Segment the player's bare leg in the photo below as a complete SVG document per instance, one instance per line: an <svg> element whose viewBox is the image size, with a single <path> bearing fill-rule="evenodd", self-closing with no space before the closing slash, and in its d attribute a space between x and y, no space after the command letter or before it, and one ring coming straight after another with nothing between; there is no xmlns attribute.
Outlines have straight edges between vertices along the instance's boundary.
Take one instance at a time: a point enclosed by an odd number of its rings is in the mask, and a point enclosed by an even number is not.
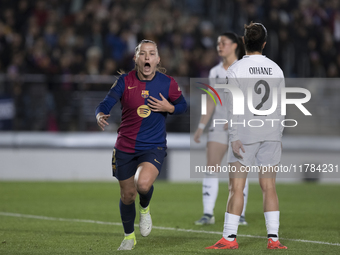
<svg viewBox="0 0 340 255"><path fill-rule="evenodd" d="M268 241L267 248L270 249L287 249L287 247L281 244L278 239L279 219L280 212L279 211L279 207L278 196L277 196L275 183L276 183L276 171L270 171L263 173L260 167L259 180L260 186L262 190L263 196L263 206L266 225L268 237Z"/></svg>
<svg viewBox="0 0 340 255"><path fill-rule="evenodd" d="M248 224L245 218L245 215L247 203L249 188L249 181L247 177L245 185L243 192L243 195L244 199L243 208L239 222L239 225L247 226Z"/></svg>
<svg viewBox="0 0 340 255"><path fill-rule="evenodd" d="M236 173L229 172L229 196L227 206L227 211L225 214L224 226L223 233L223 237L218 242L211 246L205 249L238 249L238 244L236 238L239 222L240 216L242 212L243 206L243 191L246 181L247 173L241 173L240 170L242 164L238 162L228 164L231 166L230 169L232 168L236 169Z"/></svg>
<svg viewBox="0 0 340 255"><path fill-rule="evenodd" d="M210 166L216 166L216 164L220 165L224 156L228 149L228 145L216 142L208 142L207 145L207 165Z"/></svg>
<svg viewBox="0 0 340 255"><path fill-rule="evenodd" d="M214 209L218 193L219 181L215 173L206 173L206 177L204 177L203 182L202 188L203 198L203 215L200 220L195 221L195 225L206 225L215 223L214 213ZM212 166L216 167L216 165L221 165L222 160L224 156L228 149L228 145L212 141L207 143L207 166Z"/></svg>
<svg viewBox="0 0 340 255"><path fill-rule="evenodd" d="M119 181L120 187L120 191L121 195L120 204L119 203L121 217L124 229L125 237L120 246L117 250L129 250L133 249L136 244L136 240L134 232L134 223L136 214L135 207L135 200L137 193L136 188L134 184L134 176L133 176L125 180Z"/></svg>
<svg viewBox="0 0 340 255"><path fill-rule="evenodd" d="M244 197L243 192L245 185L246 181L247 173L241 173L240 170L242 165L241 163L237 161L237 162L230 163L231 168L237 169L235 173L229 173L229 194L227 206L227 212L233 214L237 215L241 215L243 209L244 201Z"/></svg>
<svg viewBox="0 0 340 255"><path fill-rule="evenodd" d="M137 190L134 184L134 176L122 181L119 181L120 189L121 199L123 203L128 205L134 202L137 194Z"/></svg>
<svg viewBox="0 0 340 255"><path fill-rule="evenodd" d="M158 169L152 164L148 162L144 162L139 165L135 175L135 185L140 196L140 222L139 224L141 236L148 236L152 229L152 221L150 213L149 204L152 196L153 190L153 184L157 177L159 173Z"/></svg>
<svg viewBox="0 0 340 255"><path fill-rule="evenodd" d="M267 173L264 175L261 174L261 169L260 167L259 182L260 186L262 190L263 198L263 206L264 212L271 211L279 211L279 206L278 197L276 191L276 176L275 172L273 173Z"/></svg>
<svg viewBox="0 0 340 255"><path fill-rule="evenodd" d="M139 164L134 178L135 184L136 187L138 192L144 194L148 192L159 174L158 170L154 165L149 162L144 162L140 164Z"/></svg>

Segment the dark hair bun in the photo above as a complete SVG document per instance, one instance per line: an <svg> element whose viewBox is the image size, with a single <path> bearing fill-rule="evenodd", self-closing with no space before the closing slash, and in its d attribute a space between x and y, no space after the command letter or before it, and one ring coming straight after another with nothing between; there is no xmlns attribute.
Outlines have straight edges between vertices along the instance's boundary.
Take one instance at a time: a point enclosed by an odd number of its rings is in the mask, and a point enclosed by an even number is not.
<svg viewBox="0 0 340 255"><path fill-rule="evenodd" d="M266 43L267 35L267 31L265 27L260 23L254 23L252 22L248 25L244 25L245 30L244 35L245 45L246 51L250 52L254 52L259 51L257 52L262 52L262 46L265 41Z"/></svg>

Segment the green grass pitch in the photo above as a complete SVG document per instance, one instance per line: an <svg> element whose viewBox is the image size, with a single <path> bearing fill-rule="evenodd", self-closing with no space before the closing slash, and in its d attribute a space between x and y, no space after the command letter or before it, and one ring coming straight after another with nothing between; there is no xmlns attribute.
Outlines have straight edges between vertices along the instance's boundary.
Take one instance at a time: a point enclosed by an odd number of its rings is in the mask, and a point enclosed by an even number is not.
<svg viewBox="0 0 340 255"><path fill-rule="evenodd" d="M308 184L277 184L277 190L280 202L281 222L279 234L281 242L289 249L272 251L266 249L266 233L262 205L262 195L258 184L250 184L249 195L246 217L249 226L239 226L238 241L240 248L234 251L216 250L204 250L221 238L221 234L216 232L222 232L225 208L228 194L227 183L221 181L218 199L215 208L216 225L206 226L195 226L193 222L201 217L202 211L201 182L186 184L171 183L156 181L154 194L151 203L151 212L154 228L149 237L142 237L136 226L137 245L133 251L116 251L123 238L123 229L121 225L118 205L119 199L119 187L117 182L0 182L0 253L5 255L14 254L131 254L287 254L340 254L340 185ZM137 211L136 223L140 222ZM314 242L297 241L300 239ZM191 233L184 230L196 230Z"/></svg>

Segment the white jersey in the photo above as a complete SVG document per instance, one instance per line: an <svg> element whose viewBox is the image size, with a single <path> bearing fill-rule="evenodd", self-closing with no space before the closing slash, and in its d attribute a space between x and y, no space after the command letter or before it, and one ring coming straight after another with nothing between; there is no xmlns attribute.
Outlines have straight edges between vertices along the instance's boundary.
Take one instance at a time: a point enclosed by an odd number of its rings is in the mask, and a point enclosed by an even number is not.
<svg viewBox="0 0 340 255"><path fill-rule="evenodd" d="M212 68L209 73L210 84L214 89L216 83L226 83L227 71L223 66L223 65L222 61L220 63ZM212 119L229 119L229 117L227 109L227 104L224 92L224 89L216 89L216 90L220 97L222 102L222 106L217 100L217 103ZM210 130L219 131L224 132L224 125L216 125L215 129L213 126L213 122L212 121L210 128Z"/></svg>
<svg viewBox="0 0 340 255"><path fill-rule="evenodd" d="M233 114L233 97L231 91L226 88L228 108L230 118L229 123L229 135L230 141L240 140L244 144L249 144L266 141L281 141L283 129L281 123L284 118L281 114L281 88L285 86L283 73L280 67L273 61L262 55L246 55L227 69L228 84L239 88L242 92L244 96L244 114ZM249 110L248 104L252 105L254 109L261 111L275 109L274 112L268 115L256 115ZM273 104L273 97L277 97L277 107L272 108ZM248 93L253 96L248 99ZM276 89L277 93L273 93Z"/></svg>

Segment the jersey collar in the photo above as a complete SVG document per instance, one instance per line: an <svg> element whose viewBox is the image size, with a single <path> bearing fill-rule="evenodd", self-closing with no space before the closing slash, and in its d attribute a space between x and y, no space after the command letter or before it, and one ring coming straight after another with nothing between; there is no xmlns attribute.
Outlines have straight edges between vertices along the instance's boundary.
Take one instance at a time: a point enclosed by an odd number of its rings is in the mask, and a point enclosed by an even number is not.
<svg viewBox="0 0 340 255"><path fill-rule="evenodd" d="M244 55L243 58L250 58L251 57L252 58L257 57L261 57L262 58L267 56L263 55Z"/></svg>
<svg viewBox="0 0 340 255"><path fill-rule="evenodd" d="M158 74L158 71L156 71L154 77L153 76L152 80L140 80L138 76L137 71L135 71L135 75L138 80L142 82L149 82L153 81Z"/></svg>

